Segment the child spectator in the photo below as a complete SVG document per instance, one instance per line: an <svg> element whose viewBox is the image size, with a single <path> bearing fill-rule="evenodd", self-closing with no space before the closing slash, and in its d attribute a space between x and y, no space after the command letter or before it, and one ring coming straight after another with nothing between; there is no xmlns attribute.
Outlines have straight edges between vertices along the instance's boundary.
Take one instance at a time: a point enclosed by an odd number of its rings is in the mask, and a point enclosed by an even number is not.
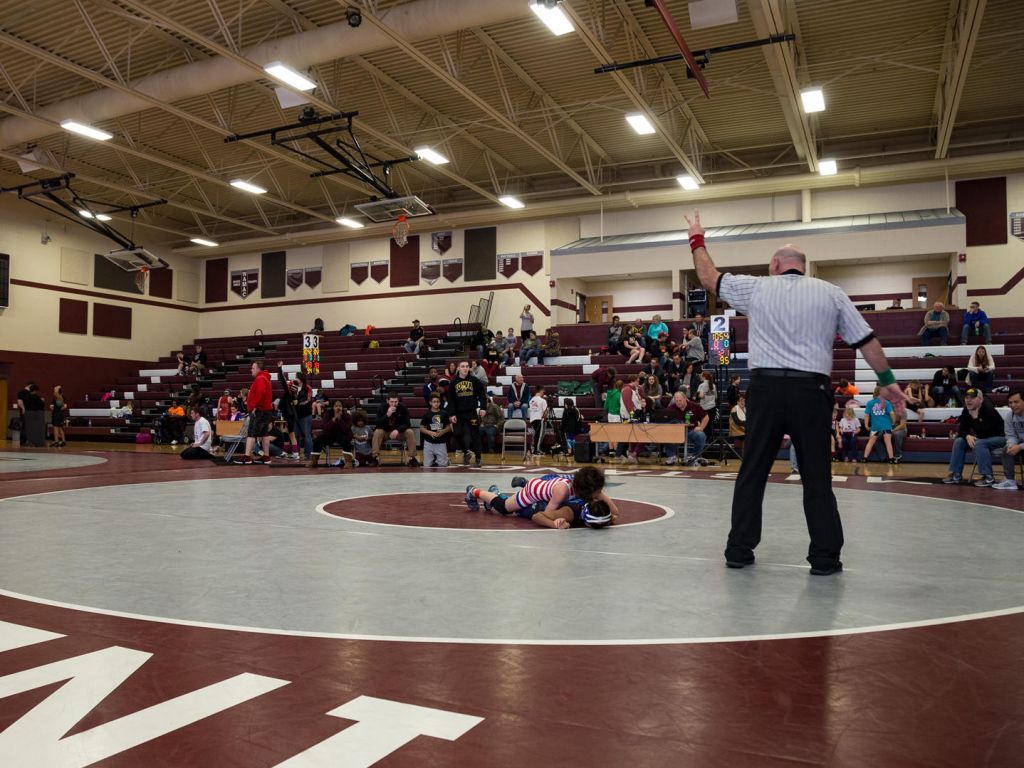
<svg viewBox="0 0 1024 768"><path fill-rule="evenodd" d="M452 430L450 420L447 413L443 410L440 396L436 393L431 397L429 409L422 418L420 426L423 448L423 467L449 467L448 444Z"/></svg>
<svg viewBox="0 0 1024 768"><path fill-rule="evenodd" d="M378 463L372 455L372 437L373 431L368 422L368 416L366 412L360 409L352 412L352 448L355 459L355 466L374 466Z"/></svg>
<svg viewBox="0 0 1024 768"><path fill-rule="evenodd" d="M892 438L893 426L892 415L895 409L892 404L886 398L880 387L876 386L873 399L869 400L865 407L864 426L870 433L861 462L866 463L869 459L873 447L879 435L881 434L890 464L896 464L893 448Z"/></svg>
<svg viewBox="0 0 1024 768"><path fill-rule="evenodd" d="M491 396L486 397L487 404L484 415L481 420L481 432L487 443L486 450L491 453L494 453L496 449L496 437L498 433L502 428L505 420L501 406L496 403Z"/></svg>
<svg viewBox="0 0 1024 768"><path fill-rule="evenodd" d="M860 423L857 419L853 407L847 407L842 418L839 423L841 446L840 455L843 462L857 462L857 437L860 427Z"/></svg>

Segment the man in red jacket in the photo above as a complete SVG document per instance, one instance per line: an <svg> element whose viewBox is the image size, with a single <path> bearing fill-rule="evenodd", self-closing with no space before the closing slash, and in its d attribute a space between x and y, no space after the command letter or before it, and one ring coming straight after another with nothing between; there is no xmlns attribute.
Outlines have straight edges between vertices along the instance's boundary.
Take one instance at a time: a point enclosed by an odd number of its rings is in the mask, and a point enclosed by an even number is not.
<svg viewBox="0 0 1024 768"><path fill-rule="evenodd" d="M244 464L260 463L270 464L269 451L271 439L270 432L274 419L272 399L272 386L269 372L263 370L263 362L254 359L251 368L251 372L254 378L248 394L246 405L249 416L249 423L244 456L235 459L233 463ZM261 456L253 458L252 454L257 437L261 443Z"/></svg>

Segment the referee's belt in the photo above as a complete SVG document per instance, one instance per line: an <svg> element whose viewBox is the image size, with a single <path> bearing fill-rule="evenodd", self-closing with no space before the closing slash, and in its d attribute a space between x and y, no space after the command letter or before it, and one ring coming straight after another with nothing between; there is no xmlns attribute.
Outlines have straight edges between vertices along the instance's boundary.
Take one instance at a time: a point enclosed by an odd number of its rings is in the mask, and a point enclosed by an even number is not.
<svg viewBox="0 0 1024 768"><path fill-rule="evenodd" d="M798 378L805 378L818 379L824 381L829 381L829 377L823 374L812 372L783 368L759 368L751 371L751 376Z"/></svg>

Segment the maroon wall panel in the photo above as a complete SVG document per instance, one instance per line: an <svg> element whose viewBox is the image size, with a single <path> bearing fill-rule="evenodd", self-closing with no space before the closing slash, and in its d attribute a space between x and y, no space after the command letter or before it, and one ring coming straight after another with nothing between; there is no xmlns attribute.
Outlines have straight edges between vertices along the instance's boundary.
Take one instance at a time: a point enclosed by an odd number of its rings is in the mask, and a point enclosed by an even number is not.
<svg viewBox="0 0 1024 768"><path fill-rule="evenodd" d="M88 302L60 297L59 308L59 333L88 334Z"/></svg>
<svg viewBox="0 0 1024 768"><path fill-rule="evenodd" d="M93 305L93 335L115 338L128 339L132 337L132 308L105 304L97 302Z"/></svg>
<svg viewBox="0 0 1024 768"><path fill-rule="evenodd" d="M418 286L420 277L419 254L419 236L410 236L406 245L401 247L391 238L390 242L390 259L391 263L390 276L390 287L401 287Z"/></svg>
<svg viewBox="0 0 1024 768"><path fill-rule="evenodd" d="M226 302L228 294L228 258L207 260L205 264L205 303Z"/></svg>
<svg viewBox="0 0 1024 768"><path fill-rule="evenodd" d="M138 370L153 367L152 361L107 359L34 352L27 352L0 350L0 366L10 365L9 388L11 397L27 380L33 380L39 385L41 394L49 405L54 385L64 386L66 397L73 403L82 401L86 392L94 397L103 391L112 388L119 377L136 375Z"/></svg>
<svg viewBox="0 0 1024 768"><path fill-rule="evenodd" d="M148 279L149 281L149 296L167 299L172 299L173 289L173 269L169 267L150 270Z"/></svg>
<svg viewBox="0 0 1024 768"><path fill-rule="evenodd" d="M966 246L974 246L1004 244L1008 242L1008 222L1006 180L1004 176L999 178L979 179L956 182L956 207L966 215Z"/></svg>

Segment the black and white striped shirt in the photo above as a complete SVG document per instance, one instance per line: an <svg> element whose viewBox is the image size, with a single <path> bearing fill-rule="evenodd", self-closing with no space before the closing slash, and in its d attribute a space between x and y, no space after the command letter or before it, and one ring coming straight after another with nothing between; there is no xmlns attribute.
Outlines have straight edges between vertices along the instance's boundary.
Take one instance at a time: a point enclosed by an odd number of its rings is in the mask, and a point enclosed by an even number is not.
<svg viewBox="0 0 1024 768"><path fill-rule="evenodd" d="M726 273L721 275L717 292L719 297L749 317L748 347L750 368L783 368L830 375L833 362L833 342L838 333L852 348L860 347L874 337L873 331L843 291L833 284L792 271L781 275L764 277Z"/></svg>

